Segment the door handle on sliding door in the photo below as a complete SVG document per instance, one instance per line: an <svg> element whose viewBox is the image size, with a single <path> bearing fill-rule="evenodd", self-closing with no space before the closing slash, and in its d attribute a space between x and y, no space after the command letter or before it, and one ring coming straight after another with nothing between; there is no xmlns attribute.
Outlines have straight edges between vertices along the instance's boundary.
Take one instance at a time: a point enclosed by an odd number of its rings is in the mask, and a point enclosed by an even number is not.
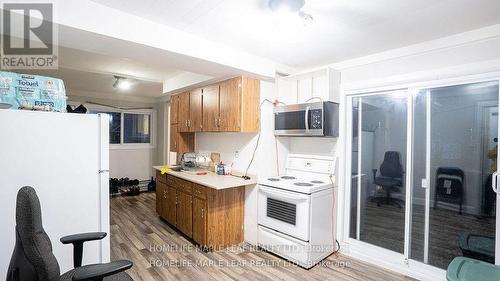
<svg viewBox="0 0 500 281"><path fill-rule="evenodd" d="M494 172L492 175L492 188L495 193L499 193L498 188L498 172Z"/></svg>

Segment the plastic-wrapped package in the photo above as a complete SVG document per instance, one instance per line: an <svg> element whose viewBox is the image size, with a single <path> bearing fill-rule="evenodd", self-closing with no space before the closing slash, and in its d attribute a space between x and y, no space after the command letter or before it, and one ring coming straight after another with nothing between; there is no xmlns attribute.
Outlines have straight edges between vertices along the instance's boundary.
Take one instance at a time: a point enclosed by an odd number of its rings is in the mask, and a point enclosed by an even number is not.
<svg viewBox="0 0 500 281"><path fill-rule="evenodd" d="M0 88L5 89L3 91L0 89L0 93L5 93L2 98L1 102L6 103L11 105L13 109L22 109L47 111L66 112L66 95L63 81L60 79L35 75L19 74L8 72L0 72Z"/></svg>
<svg viewBox="0 0 500 281"><path fill-rule="evenodd" d="M17 74L10 72L1 72L0 70L0 104L2 108L16 107L17 108L15 105L17 104L16 99L16 90L14 86L14 84L17 78Z"/></svg>

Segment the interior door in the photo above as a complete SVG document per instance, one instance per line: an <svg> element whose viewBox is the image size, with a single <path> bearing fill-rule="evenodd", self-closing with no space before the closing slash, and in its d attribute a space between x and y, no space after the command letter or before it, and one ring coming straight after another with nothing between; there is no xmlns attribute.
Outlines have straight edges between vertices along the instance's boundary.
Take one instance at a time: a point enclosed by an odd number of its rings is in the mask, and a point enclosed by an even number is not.
<svg viewBox="0 0 500 281"><path fill-rule="evenodd" d="M241 77L225 81L220 84L220 115L219 130L222 131L236 132L241 130L241 88L242 86L241 81Z"/></svg>
<svg viewBox="0 0 500 281"><path fill-rule="evenodd" d="M212 132L220 130L219 129L219 84L204 88L203 89L203 131Z"/></svg>
<svg viewBox="0 0 500 281"><path fill-rule="evenodd" d="M445 270L451 260L458 256L466 256L493 263L499 264L498 253L498 229L497 222L499 195L491 188L497 181L496 177L498 156L497 136L498 132L498 119L491 115L498 111L498 81L475 83L423 89L414 92L413 153L413 178L411 196L411 215L410 258Z"/></svg>
<svg viewBox="0 0 500 281"><path fill-rule="evenodd" d="M203 118L202 114L203 104L203 98L202 89L200 88L201 89L196 89L190 92L190 97L189 108L190 112L189 125L189 131L192 132L198 132L202 131L203 127Z"/></svg>
<svg viewBox="0 0 500 281"><path fill-rule="evenodd" d="M189 132L190 107L190 96L189 92L187 92L178 95L178 128L179 132Z"/></svg>

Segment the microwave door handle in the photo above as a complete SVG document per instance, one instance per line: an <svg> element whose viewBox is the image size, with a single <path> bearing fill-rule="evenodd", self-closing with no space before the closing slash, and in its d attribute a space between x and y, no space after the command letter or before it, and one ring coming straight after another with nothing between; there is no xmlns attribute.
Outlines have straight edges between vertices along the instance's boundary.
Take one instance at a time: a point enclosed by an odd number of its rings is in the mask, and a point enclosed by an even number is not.
<svg viewBox="0 0 500 281"><path fill-rule="evenodd" d="M310 106L308 106L306 107L305 116L305 121L306 133L310 134L308 133L310 133L309 124L308 115L309 117Z"/></svg>

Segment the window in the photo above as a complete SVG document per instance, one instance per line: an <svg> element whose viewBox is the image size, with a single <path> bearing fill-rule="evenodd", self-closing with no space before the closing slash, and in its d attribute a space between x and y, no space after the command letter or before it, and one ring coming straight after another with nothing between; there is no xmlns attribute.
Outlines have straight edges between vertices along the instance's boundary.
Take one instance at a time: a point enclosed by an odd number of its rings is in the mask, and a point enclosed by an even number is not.
<svg viewBox="0 0 500 281"><path fill-rule="evenodd" d="M148 110L148 111L135 112L127 111L109 111L104 108L98 107L99 108L90 109L88 114L96 114L101 113L108 114L110 118L109 128L110 132L110 144L117 145L112 147L117 148L124 145L146 145L150 146L154 144L153 133L153 111Z"/></svg>
<svg viewBox="0 0 500 281"><path fill-rule="evenodd" d="M110 132L110 144L120 144L121 140L121 114L118 112L109 112L110 118L110 122L109 126Z"/></svg>
<svg viewBox="0 0 500 281"><path fill-rule="evenodd" d="M150 143L151 133L151 114L146 114L124 113L124 134L123 143Z"/></svg>

